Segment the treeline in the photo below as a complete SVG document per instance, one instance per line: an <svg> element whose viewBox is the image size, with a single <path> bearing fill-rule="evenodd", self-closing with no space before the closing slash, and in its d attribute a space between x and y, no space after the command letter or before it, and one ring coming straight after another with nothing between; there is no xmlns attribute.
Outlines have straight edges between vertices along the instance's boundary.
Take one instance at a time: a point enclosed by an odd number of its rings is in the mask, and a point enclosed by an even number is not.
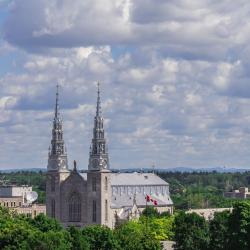
<svg viewBox="0 0 250 250"><path fill-rule="evenodd" d="M250 201L243 201L241 202L235 202L232 213L226 211L215 214L214 219L209 222L205 221L205 219L194 213L190 214L180 213L176 216L174 224L174 239L176 242L175 249L180 250L250 250Z"/></svg>
<svg viewBox="0 0 250 250"><path fill-rule="evenodd" d="M238 173L228 173L206 172L194 172L190 173L174 172L159 172L158 175L165 180L170 184L170 193L174 203L176 209L186 210L190 208L201 208L224 207L230 207L234 204L235 200L233 199L224 198L223 193L225 191L230 191L234 189L237 189L242 186L250 187L250 172Z"/></svg>
<svg viewBox="0 0 250 250"><path fill-rule="evenodd" d="M56 250L54 249L62 250L161 250L160 240L172 239L173 235L173 216L166 214L161 215L151 207L147 212L148 216L147 220L143 214L138 221L131 221L119 225L113 230L103 226L95 225L79 228L72 227L65 229L54 219L50 219L44 215L39 215L34 219L18 215L14 213L12 214L5 209L0 207L0 249L7 250Z"/></svg>
<svg viewBox="0 0 250 250"><path fill-rule="evenodd" d="M51 219L43 215L39 215L34 219L15 214L11 214L5 209L0 207L0 249L7 250L50 250L54 249L63 250L158 250L162 249L160 241L165 240L175 240L174 249L179 250L246 250L250 249L250 201L242 201L234 204L233 212L226 211L219 213L215 213L214 217L211 221L207 221L202 217L194 213L187 214L182 211L171 216L168 214L159 214L154 208L150 207L142 215L139 220L126 222L117 226L114 230L98 225L94 225L81 228L70 227L66 229L61 226L55 219Z"/></svg>

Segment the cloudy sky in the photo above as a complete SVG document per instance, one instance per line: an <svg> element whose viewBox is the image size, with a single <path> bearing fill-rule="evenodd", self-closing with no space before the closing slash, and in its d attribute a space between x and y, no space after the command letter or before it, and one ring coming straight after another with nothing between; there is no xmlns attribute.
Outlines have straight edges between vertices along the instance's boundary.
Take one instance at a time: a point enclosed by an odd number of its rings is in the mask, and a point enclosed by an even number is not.
<svg viewBox="0 0 250 250"><path fill-rule="evenodd" d="M246 0L203 0L84 0L0 0L0 169L15 168L46 167L48 150L50 142L56 84L60 81L60 106L64 121L64 133L70 164L75 158L80 168L86 169L96 101L96 81L101 81L103 111L108 140L111 164L111 168L150 167L154 164L157 168L180 167L212 167L216 166L237 167L250 167L250 12L250 2Z"/></svg>

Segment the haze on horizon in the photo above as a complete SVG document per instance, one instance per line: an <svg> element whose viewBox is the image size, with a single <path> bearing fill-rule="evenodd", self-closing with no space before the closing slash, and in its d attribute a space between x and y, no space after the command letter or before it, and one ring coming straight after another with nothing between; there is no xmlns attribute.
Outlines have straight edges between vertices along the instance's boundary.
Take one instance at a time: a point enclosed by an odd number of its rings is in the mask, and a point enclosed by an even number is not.
<svg viewBox="0 0 250 250"><path fill-rule="evenodd" d="M250 2L246 0L230 1L226 0L218 1L179 0L175 1L155 0L90 0L59 0L0 0L0 165L0 169L46 167L48 150L50 144L56 85L60 81L60 106L64 121L64 137L70 165L75 159L82 170L87 168L96 98L96 81L101 81L101 98L110 158L111 168L145 168L154 165L158 168L177 167L208 167L221 166L246 168L250 166L250 76L249 72L250 42Z"/></svg>

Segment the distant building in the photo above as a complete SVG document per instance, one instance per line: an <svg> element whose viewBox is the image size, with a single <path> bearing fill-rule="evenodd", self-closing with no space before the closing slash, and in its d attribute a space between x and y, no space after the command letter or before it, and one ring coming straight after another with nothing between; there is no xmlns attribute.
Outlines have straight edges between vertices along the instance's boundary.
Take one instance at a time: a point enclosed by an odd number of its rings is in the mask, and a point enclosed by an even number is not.
<svg viewBox="0 0 250 250"><path fill-rule="evenodd" d="M206 221L207 219L208 221L213 219L214 218L214 214L217 212L230 211L231 213L233 208L208 208L206 209L190 209L187 211L186 212L187 214L194 213L198 214L200 216L204 217Z"/></svg>
<svg viewBox="0 0 250 250"><path fill-rule="evenodd" d="M16 213L18 214L22 214L27 216L33 218L40 214L42 214L46 215L46 205L44 204L27 204L22 206L14 208L10 208L10 210L18 212Z"/></svg>
<svg viewBox="0 0 250 250"><path fill-rule="evenodd" d="M25 185L21 186L11 185L4 185L0 186L0 206L10 209L11 211L15 211L19 214L25 214L25 215L33 218L37 215L41 213L46 214L46 206L42 204L33 204L28 200L27 196L32 193L32 187L30 186Z"/></svg>
<svg viewBox="0 0 250 250"><path fill-rule="evenodd" d="M11 185L3 185L1 186L0 187L0 205L6 207L10 208L11 207L19 207L28 202L25 201L27 193L32 192L32 187L30 186L25 185L21 186Z"/></svg>
<svg viewBox="0 0 250 250"><path fill-rule="evenodd" d="M229 198L245 199L250 198L250 193L247 187L241 187L237 190L234 190L230 192L224 192L224 197Z"/></svg>
<svg viewBox="0 0 250 250"><path fill-rule="evenodd" d="M47 215L58 219L66 227L72 225L80 227L92 224L98 224L105 225L111 228L115 226L116 222L120 220L126 220L139 217L141 212L146 206L145 196L148 194L157 202L156 208L161 212L168 211L173 213L173 203L170 197L169 190L169 184L153 173L112 173L109 167L109 156L106 141L104 127L104 120L102 116L101 109L99 86L98 91L96 113L94 120L93 137L90 149L89 158L88 169L87 173L81 173L77 170L75 161L73 170L69 170L67 158L63 137L62 120L59 113L58 96L58 90L56 96L55 114L53 124L51 146L49 150L47 170L46 195L46 199Z"/></svg>

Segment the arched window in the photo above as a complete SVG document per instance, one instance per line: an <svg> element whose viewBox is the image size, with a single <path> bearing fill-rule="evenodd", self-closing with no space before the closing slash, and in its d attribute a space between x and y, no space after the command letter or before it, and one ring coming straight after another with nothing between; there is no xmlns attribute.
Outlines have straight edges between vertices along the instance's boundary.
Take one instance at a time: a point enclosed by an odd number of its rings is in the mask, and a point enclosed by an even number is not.
<svg viewBox="0 0 250 250"><path fill-rule="evenodd" d="M109 201L105 200L105 221L108 221L108 202Z"/></svg>
<svg viewBox="0 0 250 250"><path fill-rule="evenodd" d="M93 200L92 213L92 221L95 222L96 222L96 200Z"/></svg>
<svg viewBox="0 0 250 250"><path fill-rule="evenodd" d="M108 179L106 175L105 180L105 191L109 190L108 189Z"/></svg>
<svg viewBox="0 0 250 250"><path fill-rule="evenodd" d="M51 201L51 217L54 218L55 218L55 201L53 198Z"/></svg>
<svg viewBox="0 0 250 250"><path fill-rule="evenodd" d="M94 191L95 193L96 189L96 177L93 177L92 180L92 191Z"/></svg>
<svg viewBox="0 0 250 250"><path fill-rule="evenodd" d="M81 202L80 198L78 194L75 193L70 197L69 202L69 221L74 222L80 222L81 220Z"/></svg>
<svg viewBox="0 0 250 250"><path fill-rule="evenodd" d="M51 191L54 192L55 190L55 176L51 176Z"/></svg>

